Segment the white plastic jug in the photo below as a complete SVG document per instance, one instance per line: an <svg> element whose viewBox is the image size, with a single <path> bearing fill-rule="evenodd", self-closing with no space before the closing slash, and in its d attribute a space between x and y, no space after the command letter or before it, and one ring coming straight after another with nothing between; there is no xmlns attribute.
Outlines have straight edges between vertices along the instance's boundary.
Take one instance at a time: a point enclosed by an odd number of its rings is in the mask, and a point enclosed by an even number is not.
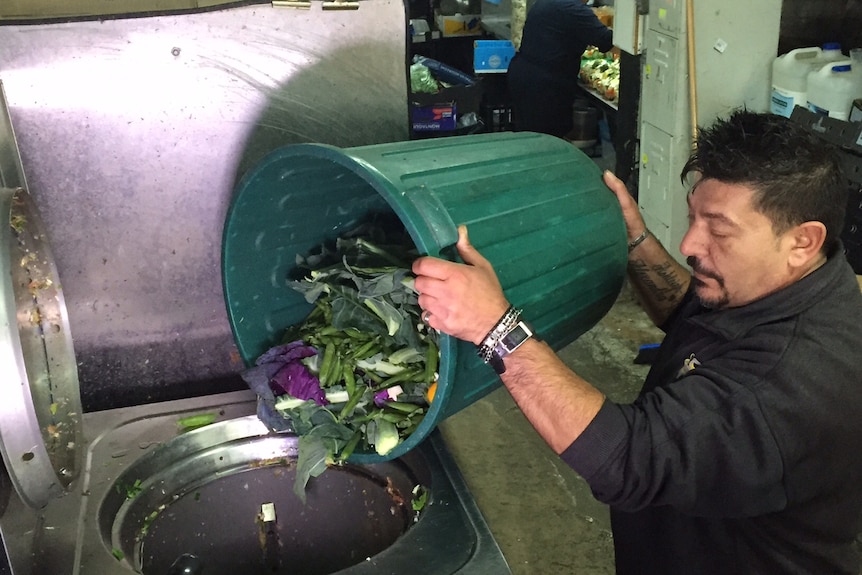
<svg viewBox="0 0 862 575"><path fill-rule="evenodd" d="M855 48L850 50L851 70L856 86L855 93L855 100L862 100L862 48ZM862 114L862 103L859 104L860 112Z"/></svg>
<svg viewBox="0 0 862 575"><path fill-rule="evenodd" d="M826 43L819 47L806 47L795 49L776 58L772 65L772 89L770 111L775 114L790 117L794 106L806 107L808 100L808 74L826 63L845 59L839 43Z"/></svg>
<svg viewBox="0 0 862 575"><path fill-rule="evenodd" d="M773 114L789 117L795 105L807 106L807 78L815 63L819 61L822 50L818 47L806 47L793 50L776 58L772 65L772 90L770 110Z"/></svg>
<svg viewBox="0 0 862 575"><path fill-rule="evenodd" d="M821 48L821 53L819 58L822 63L838 61L846 59L846 56L842 53L841 44L834 42L824 43Z"/></svg>
<svg viewBox="0 0 862 575"><path fill-rule="evenodd" d="M852 72L850 60L843 60L828 63L808 74L808 109L816 113L826 115L832 118L847 121L857 90L857 81Z"/></svg>

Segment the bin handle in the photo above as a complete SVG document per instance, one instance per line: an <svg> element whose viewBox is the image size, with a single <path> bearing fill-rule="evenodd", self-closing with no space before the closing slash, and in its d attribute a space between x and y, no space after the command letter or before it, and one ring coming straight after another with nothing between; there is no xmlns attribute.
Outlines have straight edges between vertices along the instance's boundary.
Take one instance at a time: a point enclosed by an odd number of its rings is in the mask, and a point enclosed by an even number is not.
<svg viewBox="0 0 862 575"><path fill-rule="evenodd" d="M428 233L418 234L414 238L420 251L430 255L456 261L457 253L456 245L458 238L458 230L456 225L445 206L427 186L415 186L407 191L406 195L411 203L400 206L399 216L411 232L418 231L418 226L423 226Z"/></svg>
<svg viewBox="0 0 862 575"><path fill-rule="evenodd" d="M456 243L452 243L442 247L439 251L438 256L444 259L455 262L460 262L462 261L458 253Z"/></svg>

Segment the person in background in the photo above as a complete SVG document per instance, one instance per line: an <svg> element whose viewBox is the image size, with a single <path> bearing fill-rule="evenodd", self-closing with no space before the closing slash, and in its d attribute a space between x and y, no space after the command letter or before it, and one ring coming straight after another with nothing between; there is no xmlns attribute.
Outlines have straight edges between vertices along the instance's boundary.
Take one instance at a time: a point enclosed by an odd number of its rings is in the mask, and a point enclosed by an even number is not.
<svg viewBox="0 0 862 575"><path fill-rule="evenodd" d="M613 33L598 18L592 9L580 0L536 0L527 14L522 33L520 48L509 64L507 75L508 94L512 105L513 122L515 131L534 131L563 138L573 130L573 107L577 93L577 82L582 56L588 46L593 45L605 53L613 48Z"/></svg>
<svg viewBox="0 0 862 575"><path fill-rule="evenodd" d="M607 171L603 179L620 203L629 239L628 276L648 315L667 333L638 398L630 404L616 404L566 366L544 342L529 336L507 300L491 264L469 243L466 227L459 228L458 250L464 264L430 257L417 258L413 266L424 321L432 328L495 351L488 359L502 369L501 380L540 435L590 486L597 499L610 505L617 574L860 574L856 540L862 509L862 331L862 295L840 241L848 190L833 148L792 121L779 116L739 111L698 132L697 144L682 173L694 181L687 195L689 227L679 246L691 270L677 263L646 227L636 203L620 180Z"/></svg>

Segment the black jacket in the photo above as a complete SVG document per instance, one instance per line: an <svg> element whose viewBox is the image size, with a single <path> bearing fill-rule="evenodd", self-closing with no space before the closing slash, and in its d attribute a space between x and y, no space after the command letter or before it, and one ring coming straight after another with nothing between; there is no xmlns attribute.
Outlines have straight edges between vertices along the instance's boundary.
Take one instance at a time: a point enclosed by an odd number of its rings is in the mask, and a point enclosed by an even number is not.
<svg viewBox="0 0 862 575"><path fill-rule="evenodd" d="M592 9L578 0L537 0L528 12L518 53L510 62L507 74L508 95L512 105L515 129L519 131L532 131L564 137L573 129L573 110L582 55L588 45L595 45L602 51L610 50L613 44L612 31L599 21Z"/></svg>
<svg viewBox="0 0 862 575"><path fill-rule="evenodd" d="M860 573L855 544L862 507L862 297L853 272L840 251L818 270L785 289L743 307L718 311L705 309L689 294L668 324L667 335L638 399L631 405L605 404L593 422L561 457L588 481L597 499L610 504L618 574L733 574Z"/></svg>
<svg viewBox="0 0 862 575"><path fill-rule="evenodd" d="M605 53L613 47L613 33L597 17L592 9L578 0L536 0L528 12L522 33L522 38L518 53L520 58L524 58L546 70L555 77L575 83L579 73L582 56L588 45L594 45Z"/></svg>

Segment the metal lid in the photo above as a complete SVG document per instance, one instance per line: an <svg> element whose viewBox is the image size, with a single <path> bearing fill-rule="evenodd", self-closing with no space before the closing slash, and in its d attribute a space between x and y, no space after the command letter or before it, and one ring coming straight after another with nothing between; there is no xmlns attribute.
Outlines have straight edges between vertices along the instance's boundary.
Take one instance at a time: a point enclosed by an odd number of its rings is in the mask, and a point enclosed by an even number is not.
<svg viewBox="0 0 862 575"><path fill-rule="evenodd" d="M64 299L51 252L35 206L24 188L25 182L2 88L0 83L0 200L0 398L0 451L12 483L24 502L33 508L42 508L53 497L62 495L77 473L83 449L81 433L81 405L77 369Z"/></svg>

